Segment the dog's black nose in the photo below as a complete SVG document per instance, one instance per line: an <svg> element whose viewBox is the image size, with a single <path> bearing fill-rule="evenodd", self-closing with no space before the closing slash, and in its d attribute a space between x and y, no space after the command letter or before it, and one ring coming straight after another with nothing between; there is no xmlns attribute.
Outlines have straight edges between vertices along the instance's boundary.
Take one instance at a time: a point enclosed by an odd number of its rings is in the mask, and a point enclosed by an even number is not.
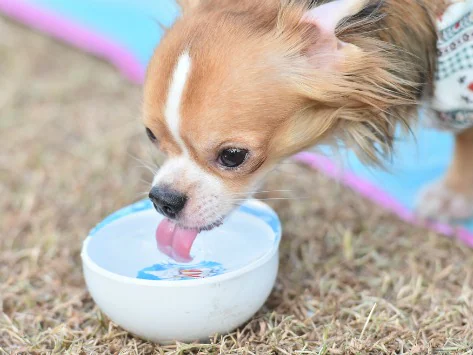
<svg viewBox="0 0 473 355"><path fill-rule="evenodd" d="M151 190L149 194L149 199L153 202L154 206L159 213L171 219L175 219L179 213L183 210L187 201L187 196L178 192L165 187L154 186Z"/></svg>

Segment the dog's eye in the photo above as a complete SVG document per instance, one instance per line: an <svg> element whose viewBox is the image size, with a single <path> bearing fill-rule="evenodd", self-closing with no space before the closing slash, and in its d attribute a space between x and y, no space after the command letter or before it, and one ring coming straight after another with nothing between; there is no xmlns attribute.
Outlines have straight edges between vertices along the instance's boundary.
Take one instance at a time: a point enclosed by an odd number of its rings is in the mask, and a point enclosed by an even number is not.
<svg viewBox="0 0 473 355"><path fill-rule="evenodd" d="M229 149L224 149L220 154L218 158L219 164L225 167L230 168L235 168L243 164L246 160L248 156L248 150L235 148L231 148Z"/></svg>
<svg viewBox="0 0 473 355"><path fill-rule="evenodd" d="M153 142L157 141L156 140L156 136L153 133L149 128L146 128L146 133L149 139Z"/></svg>

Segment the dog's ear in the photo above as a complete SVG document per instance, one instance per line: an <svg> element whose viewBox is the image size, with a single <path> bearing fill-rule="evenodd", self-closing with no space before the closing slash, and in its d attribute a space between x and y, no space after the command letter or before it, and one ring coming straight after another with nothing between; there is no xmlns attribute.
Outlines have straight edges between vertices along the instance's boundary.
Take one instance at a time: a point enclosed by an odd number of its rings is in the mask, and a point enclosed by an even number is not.
<svg viewBox="0 0 473 355"><path fill-rule="evenodd" d="M355 15L365 8L369 0L337 0L320 5L308 11L303 15L302 22L309 25L305 34L307 45L304 51L310 62L316 68L322 70L336 70L342 68L348 57L355 55L361 51L357 46L344 42L337 37L336 30L337 26L346 18Z"/></svg>
<svg viewBox="0 0 473 355"><path fill-rule="evenodd" d="M369 0L336 0L316 7L297 17L298 25L297 29L298 39L303 38L302 46L296 46L298 53L303 55L301 62L293 67L293 81L296 85L298 93L308 101L307 106L285 121L275 137L273 149L279 157L285 157L318 144L352 147L363 161L374 164L382 165L384 159L390 157L397 125L409 130L408 121L416 111L418 83L409 81L409 77L420 74L399 59L398 52L381 41L361 35L355 37L349 33L355 33L353 26L357 26L359 32L364 31L363 24L369 24L372 19L362 18L354 24L353 18L345 24L342 20L356 15L367 8ZM351 37L358 46L349 42Z"/></svg>

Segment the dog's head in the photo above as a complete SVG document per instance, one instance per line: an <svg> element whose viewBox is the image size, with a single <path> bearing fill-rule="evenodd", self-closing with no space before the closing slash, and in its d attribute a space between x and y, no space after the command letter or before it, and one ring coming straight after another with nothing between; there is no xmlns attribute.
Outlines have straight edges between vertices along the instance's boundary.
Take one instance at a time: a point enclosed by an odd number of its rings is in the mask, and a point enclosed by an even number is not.
<svg viewBox="0 0 473 355"><path fill-rule="evenodd" d="M255 191L263 178L283 159L301 150L323 141L340 141L358 147L366 158L377 161L377 151L389 150L394 122L400 119L400 114L393 107L405 107L413 102L407 79L400 83L398 72L404 70L390 59L388 50L381 51L379 40L354 35L354 29L360 21L347 22L345 30L339 26L340 21L363 10L367 1L339 0L310 10L294 1L268 0L255 1L251 0L191 0L184 2L184 15L167 33L156 52L148 69L144 100L144 121L149 138L168 158L155 177L150 196L159 211L182 227L203 230L218 225L233 208Z"/></svg>

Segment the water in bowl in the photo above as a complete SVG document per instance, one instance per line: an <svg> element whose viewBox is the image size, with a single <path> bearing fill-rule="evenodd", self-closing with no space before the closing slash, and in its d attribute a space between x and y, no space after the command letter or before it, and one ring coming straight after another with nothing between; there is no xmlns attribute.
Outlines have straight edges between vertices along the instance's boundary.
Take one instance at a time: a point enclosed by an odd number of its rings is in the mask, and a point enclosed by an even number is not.
<svg viewBox="0 0 473 355"><path fill-rule="evenodd" d="M211 277L242 268L262 257L270 251L276 242L274 233L270 226L261 219L253 215L238 210L230 216L222 226L211 231L201 233L197 238L190 252L194 259L188 263L178 263L160 252L157 248L155 237L156 228L162 218L155 211L150 209L132 214L116 220L94 234L88 246L88 252L93 261L103 268L119 275L136 278L154 280L186 280Z"/></svg>

